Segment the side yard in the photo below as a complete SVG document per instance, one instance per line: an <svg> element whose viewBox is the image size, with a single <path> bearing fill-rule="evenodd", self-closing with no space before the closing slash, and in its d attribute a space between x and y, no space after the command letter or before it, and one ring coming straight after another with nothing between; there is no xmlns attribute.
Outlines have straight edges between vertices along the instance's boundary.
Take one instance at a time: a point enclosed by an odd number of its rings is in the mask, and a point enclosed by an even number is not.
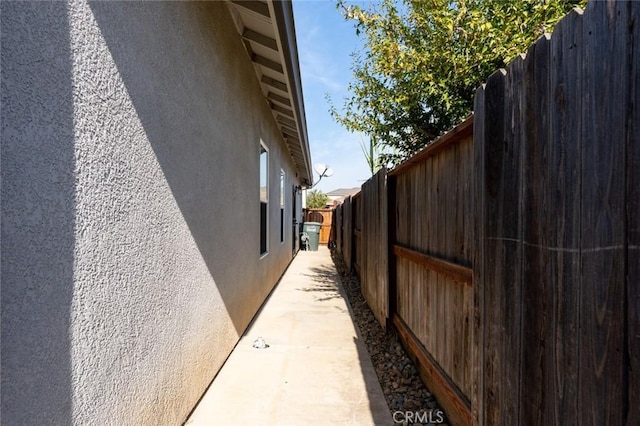
<svg viewBox="0 0 640 426"><path fill-rule="evenodd" d="M401 344L396 333L386 333L377 320L362 294L360 280L354 272L349 271L340 254L333 250L332 257L335 264L350 306L353 319L359 330L369 353L391 414L394 420L401 424L409 416L417 414L426 418L430 418L439 424L448 424L448 419L434 396L423 383L413 362ZM410 424L423 424L418 422Z"/></svg>

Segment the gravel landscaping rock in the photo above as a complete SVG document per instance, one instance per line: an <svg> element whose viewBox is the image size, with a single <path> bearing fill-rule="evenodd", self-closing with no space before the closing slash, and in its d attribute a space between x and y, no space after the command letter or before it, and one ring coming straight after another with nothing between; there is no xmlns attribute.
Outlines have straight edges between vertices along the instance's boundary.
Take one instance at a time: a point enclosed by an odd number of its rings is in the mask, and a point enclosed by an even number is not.
<svg viewBox="0 0 640 426"><path fill-rule="evenodd" d="M339 275L356 324L368 350L391 414L397 424L431 425L440 424L448 424L446 416L436 400L423 383L414 365L399 342L395 332L385 332L377 321L362 295L358 277L348 271L340 255L332 249L332 257Z"/></svg>

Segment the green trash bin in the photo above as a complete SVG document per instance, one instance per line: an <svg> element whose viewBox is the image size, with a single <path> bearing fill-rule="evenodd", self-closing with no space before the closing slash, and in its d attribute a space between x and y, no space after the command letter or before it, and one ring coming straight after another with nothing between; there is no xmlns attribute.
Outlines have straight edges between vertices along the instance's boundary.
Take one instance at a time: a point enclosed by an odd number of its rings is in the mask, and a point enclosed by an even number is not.
<svg viewBox="0 0 640 426"><path fill-rule="evenodd" d="M318 251L319 241L319 236L321 227L321 223L313 222L305 222L303 226L302 247L305 248L305 236L307 237L308 249L312 251Z"/></svg>

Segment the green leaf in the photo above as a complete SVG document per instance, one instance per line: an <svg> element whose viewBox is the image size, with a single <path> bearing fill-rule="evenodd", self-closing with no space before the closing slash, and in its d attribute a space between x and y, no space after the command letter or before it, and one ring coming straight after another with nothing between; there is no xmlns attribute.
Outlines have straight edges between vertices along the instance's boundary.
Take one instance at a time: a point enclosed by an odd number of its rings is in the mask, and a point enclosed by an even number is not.
<svg viewBox="0 0 640 426"><path fill-rule="evenodd" d="M343 0L337 3L345 19L354 21L356 34L364 41L364 49L352 55L353 81L349 84L350 96L345 100L341 112L331 104L331 113L335 120L350 130L365 132L371 140L375 140L380 164L392 165L413 153L468 115L471 111L476 88L494 71L528 48L539 36L573 7L586 5L586 0L526 0L516 1L494 0L383 0L364 8L349 6Z"/></svg>

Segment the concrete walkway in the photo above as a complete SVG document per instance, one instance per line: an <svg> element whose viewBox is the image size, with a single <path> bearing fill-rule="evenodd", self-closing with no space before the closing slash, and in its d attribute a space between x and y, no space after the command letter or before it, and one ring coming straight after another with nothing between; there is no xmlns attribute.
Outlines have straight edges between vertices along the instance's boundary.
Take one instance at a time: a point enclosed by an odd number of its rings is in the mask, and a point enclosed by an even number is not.
<svg viewBox="0 0 640 426"><path fill-rule="evenodd" d="M299 253L211 385L187 422L188 426L229 424L256 425L393 425L392 420L368 353L354 325L345 300L339 279L327 248L322 245L319 251ZM257 337L262 337L270 347L256 350L252 345Z"/></svg>

